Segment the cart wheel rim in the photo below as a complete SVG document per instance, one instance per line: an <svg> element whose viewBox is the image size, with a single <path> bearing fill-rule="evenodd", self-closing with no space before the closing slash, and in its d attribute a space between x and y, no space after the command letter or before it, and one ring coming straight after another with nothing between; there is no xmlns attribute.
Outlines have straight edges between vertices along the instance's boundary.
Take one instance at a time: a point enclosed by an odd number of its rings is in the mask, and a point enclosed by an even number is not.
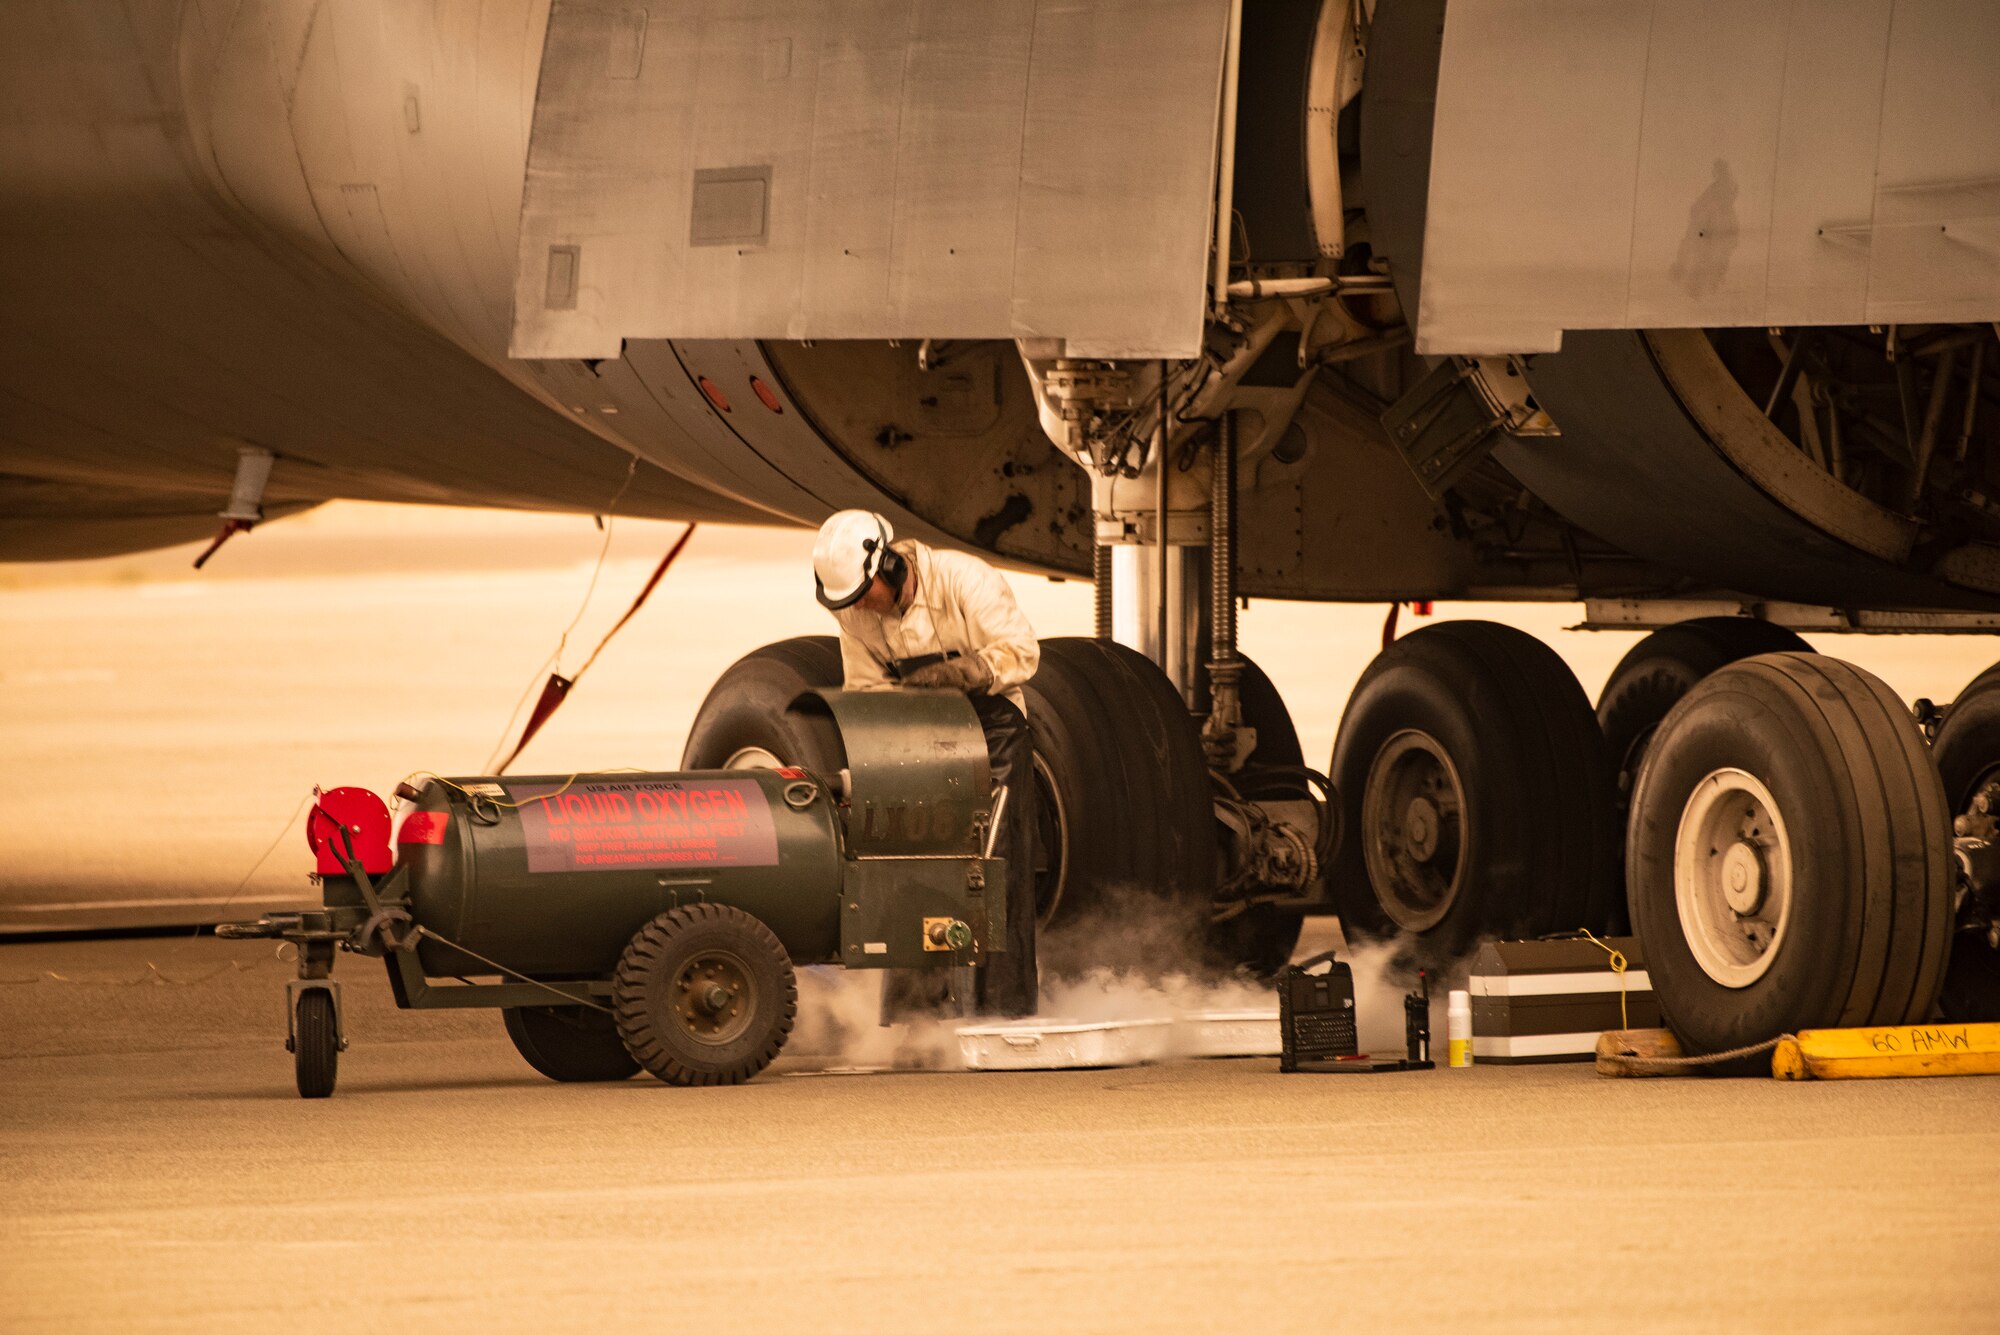
<svg viewBox="0 0 2000 1335"><path fill-rule="evenodd" d="M752 1026L758 1012L760 997L755 975L749 965L733 952L710 949L694 954L676 971L669 988L669 1006L682 1031L695 1042L720 1047L736 1041Z"/></svg>
<svg viewBox="0 0 2000 1335"><path fill-rule="evenodd" d="M763 747L749 746L734 751L724 762L722 769L786 769L785 763L771 751Z"/></svg>
<svg viewBox="0 0 2000 1335"><path fill-rule="evenodd" d="M1361 818L1364 857L1372 886L1383 909L1403 930L1425 932L1440 924L1456 902L1463 881L1465 800L1462 782L1444 746L1423 730L1404 729L1389 737L1375 756L1365 781Z"/></svg>
<svg viewBox="0 0 2000 1335"><path fill-rule="evenodd" d="M1677 830L1674 858L1675 897L1683 936L1696 963L1719 985L1740 990L1766 975L1782 949L1791 920L1794 897L1793 861L1787 831L1778 804L1765 783L1746 771L1727 767L1715 770L1696 784L1685 806Z"/></svg>

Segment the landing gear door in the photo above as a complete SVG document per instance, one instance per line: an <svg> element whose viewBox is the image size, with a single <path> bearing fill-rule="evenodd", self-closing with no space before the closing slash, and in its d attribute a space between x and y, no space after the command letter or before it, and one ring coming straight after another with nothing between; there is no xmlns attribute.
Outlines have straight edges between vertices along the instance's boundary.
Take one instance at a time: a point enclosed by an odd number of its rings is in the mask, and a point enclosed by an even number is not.
<svg viewBox="0 0 2000 1335"><path fill-rule="evenodd" d="M520 234L511 355L526 358L616 357L623 339L1045 338L1065 340L1067 355L1092 358L1191 357L1199 350L1215 187L1218 114L1229 25L1229 0L694 0L555 0L534 108Z"/></svg>
<svg viewBox="0 0 2000 1335"><path fill-rule="evenodd" d="M1431 155L1417 351L1431 355L1556 351L1564 330L1987 322L2000 316L2000 59L2000 5L1849 0L1805 6L1774 0L1637 4L1451 0L1445 20Z"/></svg>

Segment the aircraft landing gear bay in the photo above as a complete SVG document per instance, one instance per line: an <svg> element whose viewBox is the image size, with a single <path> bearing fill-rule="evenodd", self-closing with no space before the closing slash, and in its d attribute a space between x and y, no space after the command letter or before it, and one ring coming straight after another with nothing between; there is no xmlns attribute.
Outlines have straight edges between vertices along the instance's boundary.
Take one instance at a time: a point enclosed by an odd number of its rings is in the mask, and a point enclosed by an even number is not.
<svg viewBox="0 0 2000 1335"><path fill-rule="evenodd" d="M1849 664L1816 655L1778 653L1733 662L1698 681L1658 726L1637 777L1628 829L1627 882L1631 914L1663 1016L1691 1053L1719 1053L1808 1028L1918 1023L1930 1018L1944 976L1957 871L1944 789L1911 714L1880 680ZM1750 1072L1768 1059L1747 1056L1734 1064Z"/></svg>

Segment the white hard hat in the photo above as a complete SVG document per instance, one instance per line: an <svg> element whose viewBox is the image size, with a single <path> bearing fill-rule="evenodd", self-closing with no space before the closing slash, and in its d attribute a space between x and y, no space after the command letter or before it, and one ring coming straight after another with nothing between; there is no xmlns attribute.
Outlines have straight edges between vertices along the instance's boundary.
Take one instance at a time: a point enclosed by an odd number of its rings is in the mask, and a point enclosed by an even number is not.
<svg viewBox="0 0 2000 1335"><path fill-rule="evenodd" d="M819 529L813 553L816 593L819 603L836 611L858 602L882 567L894 533L884 516L867 510L850 509L836 512Z"/></svg>

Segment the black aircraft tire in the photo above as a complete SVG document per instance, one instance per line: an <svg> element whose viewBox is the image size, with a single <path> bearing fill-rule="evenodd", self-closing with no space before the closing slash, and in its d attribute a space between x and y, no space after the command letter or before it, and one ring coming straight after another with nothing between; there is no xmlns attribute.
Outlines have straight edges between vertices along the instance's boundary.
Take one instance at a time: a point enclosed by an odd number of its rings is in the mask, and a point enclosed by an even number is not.
<svg viewBox="0 0 2000 1335"><path fill-rule="evenodd" d="M613 1005L618 1032L636 1063L666 1083L685 1086L734 1085L749 1080L775 1060L793 1026L797 1008L796 978L787 952L769 926L734 906L701 903L668 910L641 929L627 946L613 975ZM704 991L717 997L711 1008Z"/></svg>
<svg viewBox="0 0 2000 1335"><path fill-rule="evenodd" d="M1614 916L1616 827L1608 758L1589 702L1564 662L1546 644L1495 622L1453 621L1429 625L1389 645L1362 674L1342 719L1330 771L1342 804L1343 838L1330 875L1335 905L1349 942L1407 933L1414 937L1413 958L1431 963L1459 958L1483 935L1532 936L1584 927L1603 931Z"/></svg>
<svg viewBox="0 0 2000 1335"><path fill-rule="evenodd" d="M1937 1000L1950 936L1955 871L1944 791L1909 712L1881 681L1852 665L1816 655L1773 654L1732 663L1698 683L1661 723L1633 794L1626 867L1631 914L1662 1015L1691 1054L1716 1053L1808 1028L1903 1024L1926 1020ZM1759 1053L1724 1065L1736 1074L1769 1071L1769 1056ZM1732 885L1732 858L1748 871Z"/></svg>
<svg viewBox="0 0 2000 1335"><path fill-rule="evenodd" d="M1653 632L1634 645L1615 666L1597 700L1596 715L1605 737L1615 777L1616 813L1622 865L1622 845L1632 789L1654 731L1676 703L1701 679L1733 661L1763 653L1782 652L1813 653L1813 647L1789 629L1748 617L1714 616L1685 621ZM1621 895L1612 927L1615 932L1629 930Z"/></svg>
<svg viewBox="0 0 2000 1335"><path fill-rule="evenodd" d="M1938 1005L1940 1017L1950 1023L1972 1023L2000 1021L2000 953L1991 946L1982 933L1958 932L1953 935Z"/></svg>
<svg viewBox="0 0 2000 1335"><path fill-rule="evenodd" d="M1947 805L1954 814L1966 814L1979 788L2000 770L2000 664L1987 669L1966 686L1945 711L1931 752L1944 785Z"/></svg>
<svg viewBox="0 0 2000 1335"><path fill-rule="evenodd" d="M1648 634L1620 659L1599 696L1595 712L1618 776L1619 799L1622 811L1653 732L1676 703L1701 679L1731 662L1764 653L1785 652L1812 653L1812 647L1790 629L1747 617L1715 616L1682 622Z"/></svg>
<svg viewBox="0 0 2000 1335"><path fill-rule="evenodd" d="M787 712L792 702L806 690L840 687L844 676L838 640L832 636L802 636L763 646L740 658L720 675L697 711L684 750L681 767L686 770L717 769L751 762L758 752L767 753L786 765L796 765L830 777L845 765L836 730L828 716L809 712Z"/></svg>
<svg viewBox="0 0 2000 1335"><path fill-rule="evenodd" d="M1947 708L1932 747L1932 755L1943 782L1948 810L1955 815L1970 814L1972 800L2000 769L2000 664L1977 676ZM1955 933L1939 1005L1942 1018L1954 1022L2000 1021L2000 956L1979 933Z"/></svg>
<svg viewBox="0 0 2000 1335"><path fill-rule="evenodd" d="M578 1004L529 1007L507 1007L502 1014L508 1036L527 1063L544 1077L560 1082L598 1082L626 1080L640 1070L639 1063L629 1054L611 1015Z"/></svg>
<svg viewBox="0 0 2000 1335"><path fill-rule="evenodd" d="M1040 668L1025 690L1037 761L1037 914L1045 937L1038 954L1045 970L1061 973L1107 960L1113 935L1140 957L1118 963L1166 964L1198 942L1214 888L1216 841L1210 785L1197 727L1173 685L1153 663L1123 645L1086 638L1057 637L1042 641Z"/></svg>
<svg viewBox="0 0 2000 1335"><path fill-rule="evenodd" d="M338 1040L335 1010L331 993L322 987L301 989L296 1000L294 1037L295 1081L301 1098L327 1098L334 1092L338 1062Z"/></svg>
<svg viewBox="0 0 2000 1335"><path fill-rule="evenodd" d="M1243 795L1279 798L1312 798L1311 789L1303 780L1288 776L1259 782L1255 778L1258 766L1295 767L1303 765L1303 754L1294 724L1276 686L1257 664L1245 657L1238 685L1244 723L1256 731L1258 741L1244 763L1245 782L1253 787ZM1209 963L1223 972L1240 969L1259 979L1272 977L1291 959L1303 926L1303 915L1295 910L1282 910L1268 904L1259 904L1210 928L1208 944Z"/></svg>

